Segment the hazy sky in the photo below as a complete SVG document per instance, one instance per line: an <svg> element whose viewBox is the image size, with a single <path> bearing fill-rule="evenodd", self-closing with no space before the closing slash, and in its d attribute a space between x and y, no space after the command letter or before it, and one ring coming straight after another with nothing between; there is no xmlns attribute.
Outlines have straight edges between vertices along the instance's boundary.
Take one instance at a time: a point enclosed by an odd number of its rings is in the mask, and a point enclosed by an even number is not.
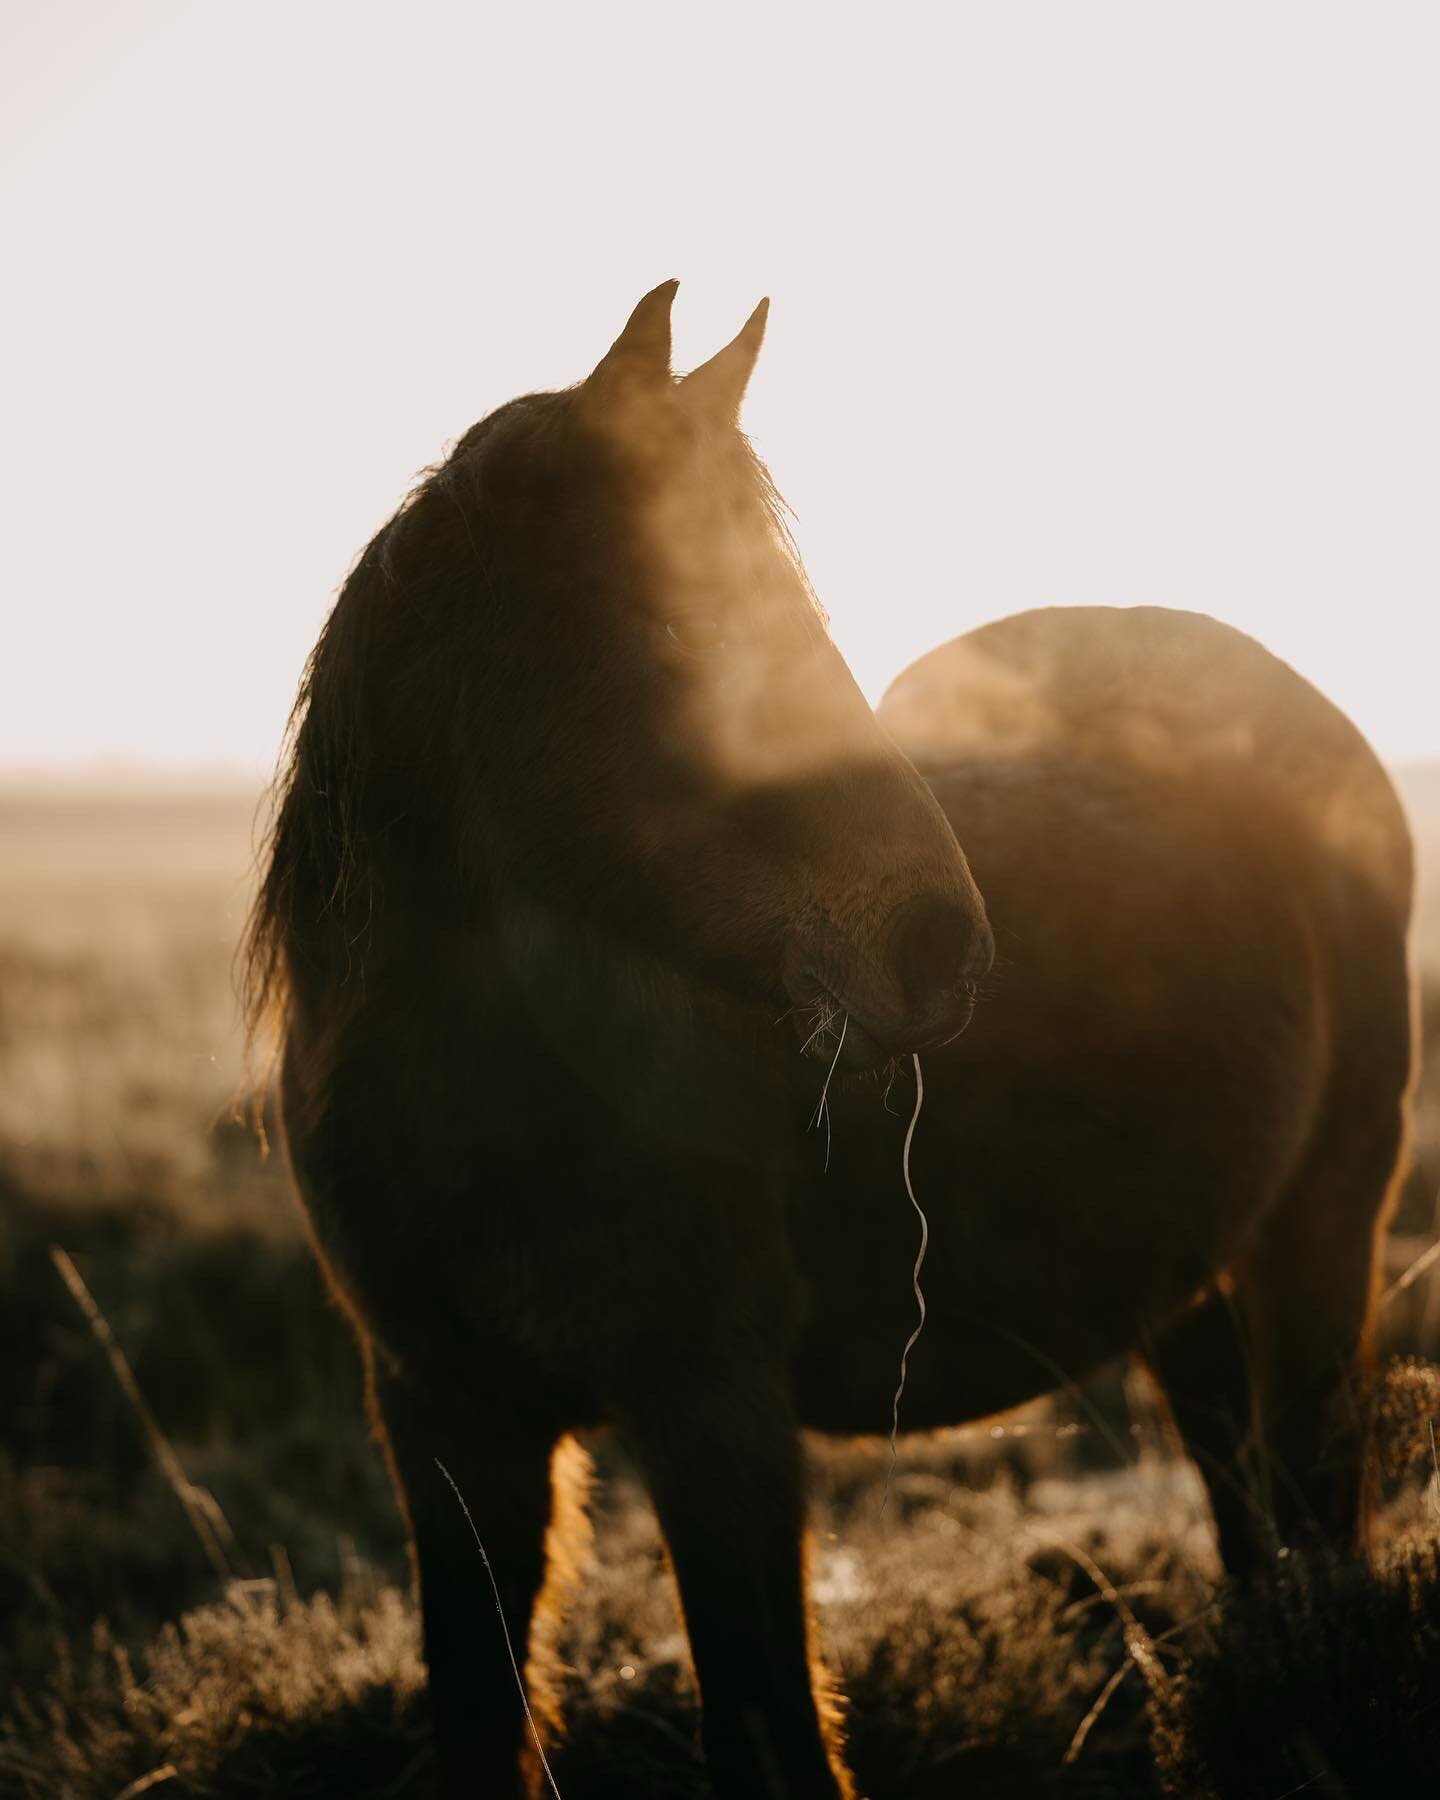
<svg viewBox="0 0 1440 1800"><path fill-rule="evenodd" d="M1004 4L907 7L365 4L324 0L0 0L0 488L5 513L0 765L74 763L100 757L269 765L303 659L351 559L424 464L493 404L588 372L643 289L678 275L677 364L702 361L769 292L772 322L745 421L800 518L796 533L842 649L872 696L911 656L988 617L1042 602L1153 602L1205 609L1251 630L1329 691L1391 756L1440 755L1440 9L1431 4Z"/></svg>

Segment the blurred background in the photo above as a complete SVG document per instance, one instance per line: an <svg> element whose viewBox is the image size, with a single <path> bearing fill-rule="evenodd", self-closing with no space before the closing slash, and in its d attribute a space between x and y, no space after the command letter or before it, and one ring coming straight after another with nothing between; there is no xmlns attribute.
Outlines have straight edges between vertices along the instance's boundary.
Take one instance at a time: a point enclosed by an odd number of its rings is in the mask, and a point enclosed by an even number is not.
<svg viewBox="0 0 1440 1800"><path fill-rule="evenodd" d="M1440 378L1434 83L1440 15L1421 5L895 7L878 23L799 7L672 8L0 0L1 485L7 510L0 693L0 1620L0 1674L48 1694L50 1724L0 1733L0 1789L113 1793L169 1751L139 1740L110 1648L80 1671L95 1623L130 1647L226 1587L51 1247L63 1247L191 1480L215 1498L234 1607L323 1592L375 1601L403 1572L400 1528L360 1417L355 1358L313 1272L282 1173L245 1120L266 1073L245 1066L230 965L249 899L261 798L303 662L351 559L424 467L482 413L519 392L581 379L645 289L678 275L676 366L703 361L769 292L774 309L744 420L797 514L796 535L840 646L872 699L915 654L990 617L1033 604L1142 602L1203 609L1254 633L1346 708L1394 769L1419 842L1423 889L1414 940L1428 1050L1416 1161L1392 1233L1385 1319L1387 1350L1440 1359L1440 1276L1423 1259L1440 1225L1440 542L1434 530ZM1005 1439L959 1438L911 1467L910 1513L941 1478L1024 1487L1109 1466L1081 1412L1058 1405ZM417 1682L409 1619L378 1684L405 1700ZM870 1591L837 1549L823 1568L837 1606L864 1606ZM1127 1438L1145 1408L1111 1376L1099 1389ZM614 1668L674 1668L616 1640ZM383 1765L407 1793L413 1743Z"/></svg>

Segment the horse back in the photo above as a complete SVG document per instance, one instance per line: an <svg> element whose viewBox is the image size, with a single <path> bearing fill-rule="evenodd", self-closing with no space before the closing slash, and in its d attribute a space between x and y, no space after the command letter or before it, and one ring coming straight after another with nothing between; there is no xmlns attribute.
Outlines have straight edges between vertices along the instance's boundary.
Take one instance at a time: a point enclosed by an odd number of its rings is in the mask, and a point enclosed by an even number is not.
<svg viewBox="0 0 1440 1800"><path fill-rule="evenodd" d="M932 779L964 763L983 763L995 782L1039 764L1069 763L1224 816L1231 830L1277 834L1298 881L1317 862L1325 865L1337 916L1354 903L1407 930L1414 886L1412 843L1404 810L1387 773L1355 725L1301 676L1250 637L1205 615L1161 608L1056 607L1019 613L952 640L908 667L880 703L880 717L892 737Z"/></svg>

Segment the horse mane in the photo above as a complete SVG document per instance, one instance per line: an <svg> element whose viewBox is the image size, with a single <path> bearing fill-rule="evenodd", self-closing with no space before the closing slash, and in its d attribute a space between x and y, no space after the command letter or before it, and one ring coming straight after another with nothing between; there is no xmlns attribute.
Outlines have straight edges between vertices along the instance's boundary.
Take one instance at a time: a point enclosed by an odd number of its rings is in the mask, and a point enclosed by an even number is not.
<svg viewBox="0 0 1440 1800"><path fill-rule="evenodd" d="M357 942L356 898L361 879L370 893L373 874L366 857L363 871L357 815L363 768L354 712L344 701L361 654L362 618L361 592L387 580L382 546L389 524L365 548L347 578L306 663L286 727L276 775L263 802L268 818L256 855L263 872L248 915L239 951L240 987L245 1033L252 1044L281 1036L290 1001L291 969L301 895L307 889L324 894L323 907L349 942Z"/></svg>
<svg viewBox="0 0 1440 1800"><path fill-rule="evenodd" d="M238 983L247 1042L277 1050L292 1014L300 959L313 954L317 926L344 965L327 1003L331 1024L364 1004L364 961L384 899L378 849L365 803L375 756L359 701L382 638L399 656L385 671L422 709L448 692L462 696L466 686L454 667L465 634L464 616L493 585L484 543L466 503L501 418L529 408L531 424L543 430L572 391L524 397L498 409L465 432L442 461L421 471L397 510L368 543L349 572L307 662L287 724L275 777L262 804L266 818L255 856L262 872L237 954ZM822 624L829 623L800 560L787 505L748 439L737 433L748 477L775 539ZM429 729L439 735L434 763L457 787L462 779L442 715ZM409 618L396 629L396 612Z"/></svg>

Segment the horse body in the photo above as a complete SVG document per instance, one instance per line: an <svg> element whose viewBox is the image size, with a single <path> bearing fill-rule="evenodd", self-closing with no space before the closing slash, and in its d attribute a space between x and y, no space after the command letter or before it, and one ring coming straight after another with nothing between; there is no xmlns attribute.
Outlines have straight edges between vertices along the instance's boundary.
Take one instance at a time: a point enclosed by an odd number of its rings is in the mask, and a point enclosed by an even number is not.
<svg viewBox="0 0 1440 1800"><path fill-rule="evenodd" d="M932 1228L928 1330L912 1359L904 1423L919 1428L997 1412L1134 1347L1149 1355L1211 1487L1225 1558L1237 1570L1253 1555L1257 1484L1279 1467L1271 1522L1352 1540L1361 1528L1363 1429L1344 1395L1364 1356L1378 1227L1400 1145L1409 1072L1408 839L1388 783L1357 735L1310 687L1239 634L1189 615L1091 610L1020 615L922 659L871 718L764 523L728 432L758 339L753 327L685 386L668 376L668 288L648 297L588 384L491 415L361 559L317 651L251 949L258 993L283 996L282 1109L290 1156L322 1261L356 1324L382 1435L413 1532L440 1755L457 1793L536 1777L484 1570L437 1458L471 1507L517 1642L535 1625L532 1698L550 1724L541 1652L579 1513L568 1432L614 1424L648 1480L675 1567L704 1702L704 1736L716 1792L827 1797L848 1791L806 1622L800 1429L888 1430L898 1351L913 1324L914 1221L899 1176L913 1050L928 1086L912 1167ZM987 999L962 1037L993 926L1000 953ZM805 1127L826 1081L834 1143ZM614 515L640 511L646 532L616 537Z"/></svg>
<svg viewBox="0 0 1440 1800"><path fill-rule="evenodd" d="M928 779L963 840L999 945L986 1001L962 1039L925 1057L926 1103L912 1153L916 1189L932 1220L927 1336L912 1359L904 1416L918 1428L986 1415L1047 1391L1122 1350L1146 1349L1162 1364L1167 1341L1202 1315L1234 1329L1250 1362L1260 1355L1247 1309L1270 1321L1290 1302L1286 1352L1325 1383L1352 1369L1368 1318L1375 1242L1403 1145L1411 1063L1406 937L1411 885L1408 827L1387 776L1352 727L1312 688L1251 640L1207 618L1152 609L1069 608L1029 613L988 626L932 653L899 679L879 714ZM831 1170L808 1194L796 1243L812 1290L796 1370L805 1421L835 1431L884 1429L893 1385L883 1349L902 1339L914 1306L904 1274L915 1231L897 1176L903 1118L889 1121L835 1099ZM1249 1566L1256 1522L1233 1465L1256 1422L1251 1397L1223 1377L1230 1345L1212 1372L1211 1403L1232 1413L1223 1467L1209 1469L1228 1564ZM1292 1526L1315 1503L1314 1474L1303 1456L1277 1509ZM1334 1536L1357 1529L1358 1499L1335 1497ZM891 1105L907 1115L914 1089L901 1074ZM1290 1399L1276 1347L1277 1413Z"/></svg>

